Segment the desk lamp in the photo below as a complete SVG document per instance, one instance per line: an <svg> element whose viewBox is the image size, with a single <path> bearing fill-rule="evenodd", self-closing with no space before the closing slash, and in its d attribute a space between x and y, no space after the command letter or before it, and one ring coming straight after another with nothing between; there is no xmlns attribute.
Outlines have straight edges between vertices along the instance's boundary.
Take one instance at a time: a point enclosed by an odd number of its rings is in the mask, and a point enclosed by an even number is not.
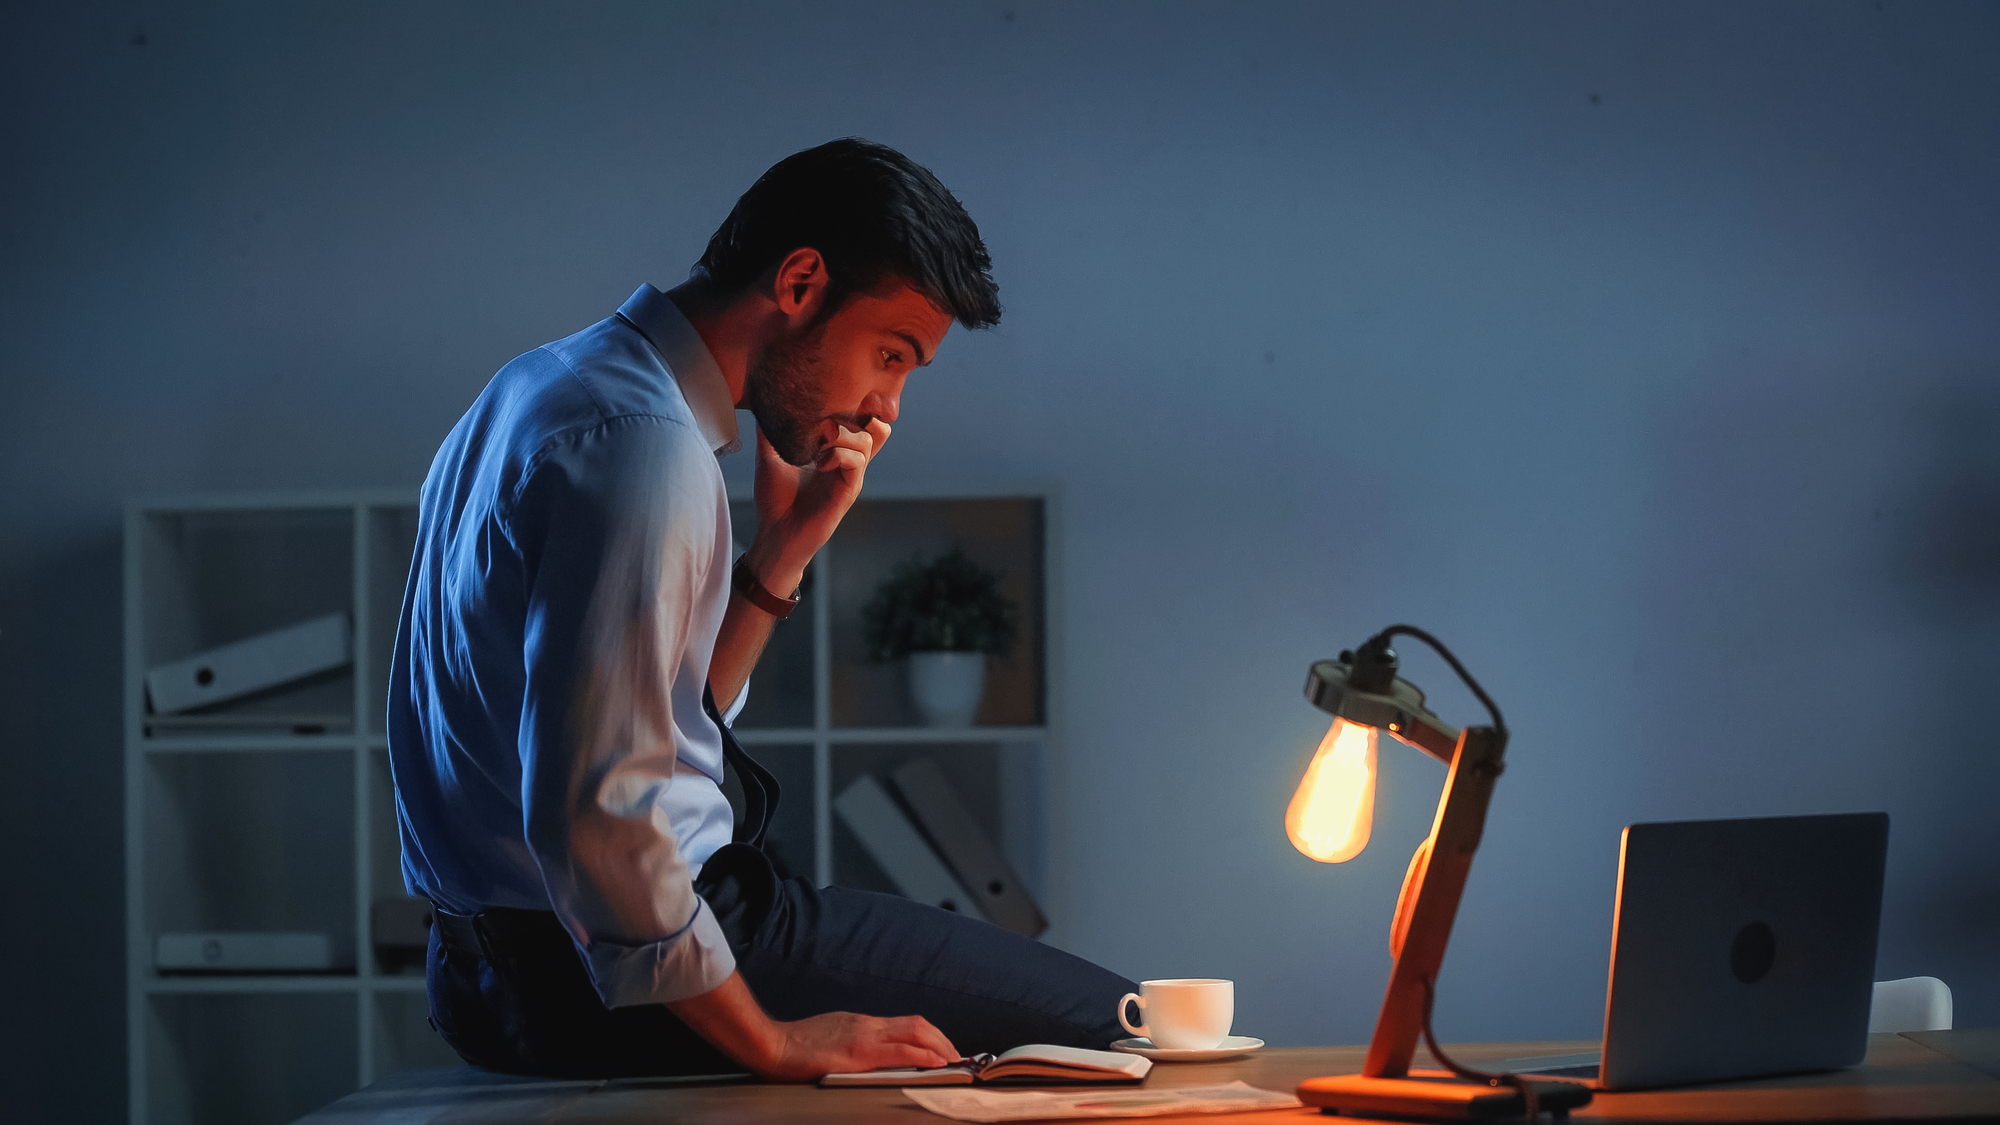
<svg viewBox="0 0 2000 1125"><path fill-rule="evenodd" d="M1435 1118L1535 1117L1544 1109L1560 1113L1589 1102L1592 1092L1581 1084L1478 1071L1453 1062L1435 1042L1430 1017L1437 976L1474 851L1479 843L1494 782L1501 772L1508 733L1497 707L1455 657L1428 632L1397 624L1381 631L1355 650L1312 664L1305 689L1307 699L1334 719L1287 810L1286 829L1295 847L1314 860L1337 863L1358 854L1367 844L1372 818L1378 732L1384 731L1450 767L1430 834L1415 852L1399 896L1390 938L1394 967L1361 1074L1308 1079L1296 1089L1301 1101L1324 1111ZM1424 693L1398 675L1398 656L1389 644L1397 636L1412 636L1436 650L1490 711L1493 725L1454 729L1424 707ZM1446 1071L1410 1071L1419 1034Z"/></svg>

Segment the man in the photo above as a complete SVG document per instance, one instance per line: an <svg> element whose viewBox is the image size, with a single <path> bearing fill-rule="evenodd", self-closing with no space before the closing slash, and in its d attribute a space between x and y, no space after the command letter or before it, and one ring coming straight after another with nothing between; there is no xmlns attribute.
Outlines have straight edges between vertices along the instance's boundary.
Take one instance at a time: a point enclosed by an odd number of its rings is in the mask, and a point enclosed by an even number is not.
<svg viewBox="0 0 2000 1125"><path fill-rule="evenodd" d="M777 618L789 611L805 567L859 494L867 466L888 439L906 377L932 361L952 321L985 328L1000 316L987 253L969 216L928 171L883 146L846 139L797 154L775 165L740 199L686 282L665 294L643 285L613 317L513 360L496 375L440 448L423 487L419 535L392 667L388 733L408 889L437 905L426 973L434 1026L468 1062L506 1072L576 1077L750 1071L771 1080L809 1080L828 1072L941 1063L1030 1041L1102 1047L1119 1033L1113 1008L1132 983L1070 955L959 915L891 896L779 880L759 847L777 787L731 738L716 700L741 710L749 674ZM729 509L716 457L737 449L736 407L757 418L756 537L732 570ZM720 787L727 761L745 789L745 823L736 823Z"/></svg>

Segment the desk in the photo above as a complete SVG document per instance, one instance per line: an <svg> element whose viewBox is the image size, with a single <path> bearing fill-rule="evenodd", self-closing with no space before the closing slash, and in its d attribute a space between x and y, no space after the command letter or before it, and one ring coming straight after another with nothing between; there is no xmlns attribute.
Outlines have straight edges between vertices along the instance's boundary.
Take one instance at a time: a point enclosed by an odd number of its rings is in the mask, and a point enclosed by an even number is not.
<svg viewBox="0 0 2000 1125"><path fill-rule="evenodd" d="M636 1125L813 1121L921 1124L946 1121L921 1110L893 1088L821 1089L744 1083L692 1085L671 1080L557 1081L510 1078L459 1067L407 1072L378 1082L303 1119L298 1125L455 1125L477 1121L508 1125L551 1122ZM1981 1069L1995 1070L1995 1031L1873 1035L1865 1064L1849 1071L1650 1092L1601 1094L1571 1117L1573 1121L1712 1122L2000 1119L2000 1078ZM1289 1092L1304 1077L1358 1071L1365 1047L1271 1048L1246 1058L1218 1064L1156 1064L1147 1086L1203 1085L1241 1080L1255 1087ZM1468 1063L1595 1049L1596 1043L1553 1042L1465 1046L1452 1052ZM1329 1120L1309 1108L1248 1114L1128 1119L1143 1122L1286 1122L1292 1125ZM1435 1065L1420 1053L1419 1065Z"/></svg>

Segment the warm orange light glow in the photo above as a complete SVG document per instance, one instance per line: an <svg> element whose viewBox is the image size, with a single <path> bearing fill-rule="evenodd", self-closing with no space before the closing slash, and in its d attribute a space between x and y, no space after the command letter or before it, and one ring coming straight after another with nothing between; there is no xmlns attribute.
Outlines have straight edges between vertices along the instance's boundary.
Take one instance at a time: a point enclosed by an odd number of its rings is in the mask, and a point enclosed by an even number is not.
<svg viewBox="0 0 2000 1125"><path fill-rule="evenodd" d="M1363 851L1371 834L1377 760L1377 736L1374 728L1335 719L1315 754L1286 812L1286 829L1291 842L1302 853L1319 862L1343 862Z"/></svg>

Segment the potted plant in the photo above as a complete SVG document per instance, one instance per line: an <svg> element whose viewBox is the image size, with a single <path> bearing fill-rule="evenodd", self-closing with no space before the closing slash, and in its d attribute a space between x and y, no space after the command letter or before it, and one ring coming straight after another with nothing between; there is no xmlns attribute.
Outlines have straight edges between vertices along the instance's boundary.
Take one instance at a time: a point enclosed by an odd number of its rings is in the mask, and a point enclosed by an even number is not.
<svg viewBox="0 0 2000 1125"><path fill-rule="evenodd" d="M915 558L896 565L861 612L870 656L879 663L908 658L911 696L929 726L970 726L983 693L986 656L1007 654L1017 634L1018 608L999 591L999 575L978 565L958 547L928 562Z"/></svg>

